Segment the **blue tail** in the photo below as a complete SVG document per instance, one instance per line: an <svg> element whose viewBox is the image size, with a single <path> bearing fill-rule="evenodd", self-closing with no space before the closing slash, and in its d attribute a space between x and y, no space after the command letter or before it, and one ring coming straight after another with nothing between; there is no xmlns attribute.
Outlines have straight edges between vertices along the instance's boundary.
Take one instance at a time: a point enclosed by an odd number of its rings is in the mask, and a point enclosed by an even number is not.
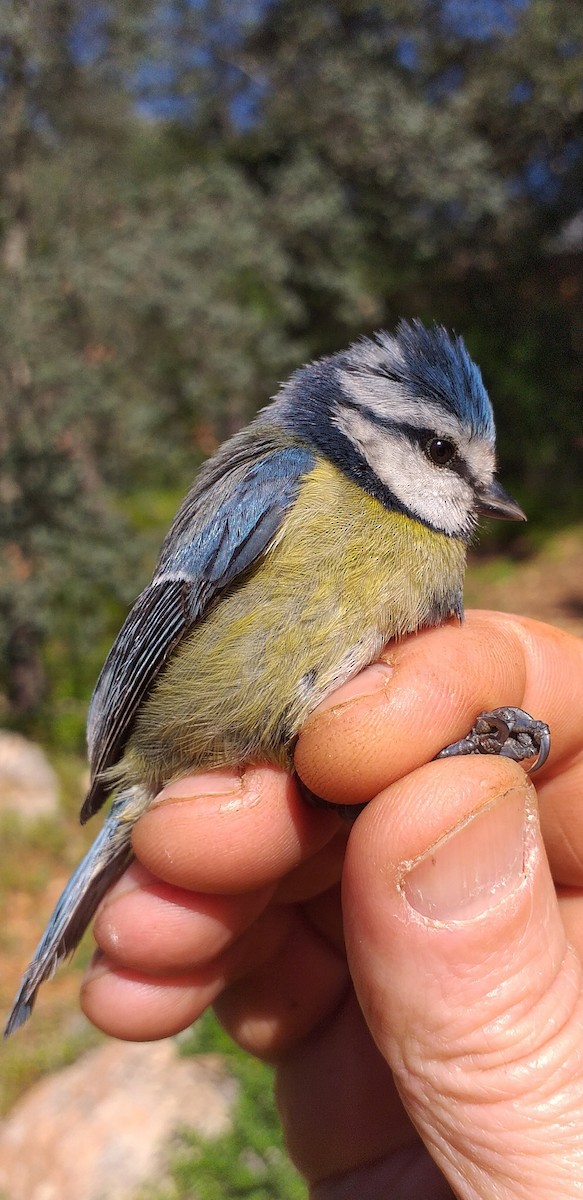
<svg viewBox="0 0 583 1200"><path fill-rule="evenodd" d="M39 986L53 975L60 962L75 949L104 894L132 860L131 831L137 815L134 790L130 789L117 797L100 832L63 891L51 916L45 932L24 975L7 1021L4 1036L8 1037L27 1020L31 1013Z"/></svg>

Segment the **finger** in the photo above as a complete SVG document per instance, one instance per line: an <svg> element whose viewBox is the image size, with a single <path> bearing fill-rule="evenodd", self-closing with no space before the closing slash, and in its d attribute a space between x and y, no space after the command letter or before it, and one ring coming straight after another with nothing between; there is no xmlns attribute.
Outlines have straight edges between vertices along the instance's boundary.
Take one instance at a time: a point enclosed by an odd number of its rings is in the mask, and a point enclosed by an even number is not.
<svg viewBox="0 0 583 1200"><path fill-rule="evenodd" d="M306 918L313 927L346 958L341 898L341 884L336 884L327 891L323 892L310 900L301 907Z"/></svg>
<svg viewBox="0 0 583 1200"><path fill-rule="evenodd" d="M184 778L168 786L136 824L133 834L133 848L140 862L155 876L175 886L196 891L233 894L260 889L276 882L306 859L317 853L337 833L339 821L333 813L308 807L301 797L294 781L289 774L275 767L248 767L238 771L215 771Z"/></svg>
<svg viewBox="0 0 583 1200"><path fill-rule="evenodd" d="M556 884L580 889L583 885L583 806L580 801L583 794L583 755L560 772L555 772L550 779L542 780L538 786L541 825L547 853Z"/></svg>
<svg viewBox="0 0 583 1200"><path fill-rule="evenodd" d="M343 804L369 800L391 782L432 758L444 745L466 732L481 709L495 706L503 689L504 703L518 704L523 692L526 675L521 642L502 620L490 626L479 619L469 619L463 627L450 624L435 630L424 631L399 643L390 643L377 664L373 665L331 696L311 716L301 732L295 752L295 764L301 779L318 795Z"/></svg>
<svg viewBox="0 0 583 1200"><path fill-rule="evenodd" d="M171 974L202 965L217 957L246 929L254 922L269 902L273 889L269 887L235 896L213 895L173 887L156 878L136 861L106 896L97 913L93 929L95 940L110 962L125 968L151 975Z"/></svg>
<svg viewBox="0 0 583 1200"><path fill-rule="evenodd" d="M559 887L557 891L560 914L567 938L575 950L579 959L583 962L583 888L563 888Z"/></svg>
<svg viewBox="0 0 583 1200"><path fill-rule="evenodd" d="M380 1197L395 1197L406 1200L427 1196L434 1200L453 1200L453 1195L438 1168L427 1153L403 1107L389 1068L372 1039L352 989L335 1015L281 1061L276 1072L276 1096L290 1157L310 1186L310 1196L317 1200L376 1200Z"/></svg>
<svg viewBox="0 0 583 1200"><path fill-rule="evenodd" d="M319 796L343 804L366 802L391 782L434 757L441 748L468 732L478 712L508 704L523 707L551 725L552 754L540 778L547 778L581 748L583 709L583 648L577 639L534 621L497 614L470 611L462 627L451 624L420 633L386 648L380 661L333 694L312 714L301 732L295 752L295 766L303 782Z"/></svg>
<svg viewBox="0 0 583 1200"><path fill-rule="evenodd" d="M275 1061L304 1039L336 1011L350 986L345 957L303 917L300 910L295 909L293 922L288 939L278 946L276 952L257 969L246 970L240 979L223 990L214 1005L218 1018L236 1042L255 1056L270 1061Z"/></svg>
<svg viewBox="0 0 583 1200"><path fill-rule="evenodd" d="M372 1040L352 988L333 1017L282 1059L277 1069L276 1079L278 1107L286 1135L286 1144L292 1160L305 1179L312 1185L357 1169L416 1142L417 1136L399 1098L390 1069ZM361 1195L356 1186L350 1195Z"/></svg>
<svg viewBox="0 0 583 1200"><path fill-rule="evenodd" d="M251 892L230 896L192 891L167 884L151 874L136 860L107 894L96 914L93 931L97 944L112 964L146 974L156 975L177 973L207 963L225 950L253 923L269 903L302 903L328 892L340 879L345 850L347 831L343 829L325 847L286 876L274 890L273 885ZM335 936L340 945L341 914L338 897L336 904Z"/></svg>
<svg viewBox="0 0 583 1200"><path fill-rule="evenodd" d="M192 1024L216 998L224 987L243 973L256 970L279 954L289 937L293 910L284 907L269 909L258 918L251 933L247 931L223 953L205 965L178 972L154 975L119 966L99 951L85 974L81 991L81 1007L90 1021L110 1036L132 1041L153 1040L174 1035Z"/></svg>
<svg viewBox="0 0 583 1200"><path fill-rule="evenodd" d="M550 626L525 618L512 618L524 647L527 675L522 706L534 713L541 712L551 728L552 755L546 767L535 778L539 803L542 832L555 883L580 888L583 884L583 807L580 802L583 791L583 641ZM572 933L574 913L573 909L570 914ZM582 934L577 933L577 942L581 941Z"/></svg>
<svg viewBox="0 0 583 1200"><path fill-rule="evenodd" d="M557 1196L573 1194L561 1189L561 1180L580 1179L581 1130L583 1126L583 1068L580 1051L582 969L565 936L539 830L532 786L519 767L501 759L467 759L431 763L388 789L358 819L348 845L344 879L344 910L349 960L361 1006L381 1052L394 1071L399 1090L413 1121L457 1195Z"/></svg>
<svg viewBox="0 0 583 1200"><path fill-rule="evenodd" d="M327 891L340 881L343 867L347 840L350 826L344 821L340 830L320 851L304 861L281 880L273 892L273 903L305 903Z"/></svg>

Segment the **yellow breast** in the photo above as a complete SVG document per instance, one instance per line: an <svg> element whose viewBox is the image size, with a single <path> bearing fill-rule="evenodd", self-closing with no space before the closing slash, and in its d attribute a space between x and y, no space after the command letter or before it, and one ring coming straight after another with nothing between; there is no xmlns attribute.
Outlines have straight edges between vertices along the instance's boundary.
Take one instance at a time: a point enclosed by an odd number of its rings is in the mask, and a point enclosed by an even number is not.
<svg viewBox="0 0 583 1200"><path fill-rule="evenodd" d="M388 511L323 459L303 482L299 497L265 556L223 596L178 646L141 710L120 773L126 779L153 787L192 768L246 761L290 762L290 747L305 717L328 692L375 658L385 641L442 620L459 609L465 559L465 542L433 532L401 514Z"/></svg>

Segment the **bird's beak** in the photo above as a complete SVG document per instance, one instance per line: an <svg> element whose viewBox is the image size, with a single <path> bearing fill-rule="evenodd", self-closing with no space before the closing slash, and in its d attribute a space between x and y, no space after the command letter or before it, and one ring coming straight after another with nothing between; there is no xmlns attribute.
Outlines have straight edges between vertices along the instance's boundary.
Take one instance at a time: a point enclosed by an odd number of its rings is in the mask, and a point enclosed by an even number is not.
<svg viewBox="0 0 583 1200"><path fill-rule="evenodd" d="M495 479L491 483L477 492L477 510L479 514L503 520L527 521L527 517L517 503Z"/></svg>

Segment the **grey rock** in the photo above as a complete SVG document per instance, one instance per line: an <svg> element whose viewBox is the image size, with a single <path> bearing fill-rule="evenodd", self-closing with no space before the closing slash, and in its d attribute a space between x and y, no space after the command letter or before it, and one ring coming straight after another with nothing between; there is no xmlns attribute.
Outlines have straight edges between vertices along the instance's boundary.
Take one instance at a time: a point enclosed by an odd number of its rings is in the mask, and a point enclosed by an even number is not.
<svg viewBox="0 0 583 1200"><path fill-rule="evenodd" d="M187 1127L206 1137L217 1137L228 1130L237 1088L218 1054L179 1059L175 1043L169 1040L155 1043L128 1043L111 1041L86 1055L72 1066L42 1080L22 1098L0 1128L0 1193L8 1200L129 1200L140 1186L165 1178L168 1150L177 1131Z"/></svg>
<svg viewBox="0 0 583 1200"><path fill-rule="evenodd" d="M25 819L34 819L40 816L55 814L58 810L58 781L54 771L41 748L18 734L0 730L0 811L15 810Z"/></svg>

